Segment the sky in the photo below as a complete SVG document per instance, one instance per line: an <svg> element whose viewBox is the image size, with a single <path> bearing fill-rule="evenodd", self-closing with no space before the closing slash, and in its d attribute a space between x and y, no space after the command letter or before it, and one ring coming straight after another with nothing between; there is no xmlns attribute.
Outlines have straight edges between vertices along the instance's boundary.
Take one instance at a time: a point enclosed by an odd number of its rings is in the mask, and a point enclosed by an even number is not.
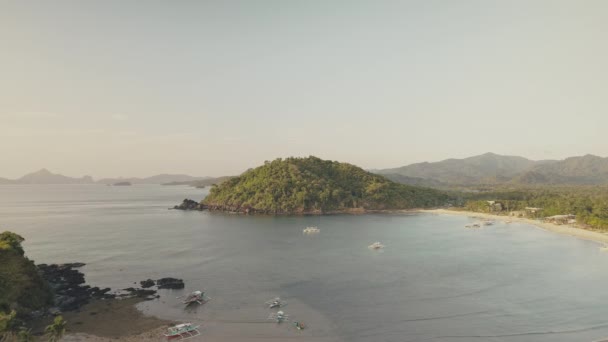
<svg viewBox="0 0 608 342"><path fill-rule="evenodd" d="M217 176L237 173L278 157L315 155L322 158L349 162L365 168L389 168L417 162L466 157L487 152L541 159L556 159L590 153L606 157L608 149L608 19L608 1L547 0L461 1L283 1L4 1L0 1L0 176L14 178L41 168L72 176L91 175L95 177L146 176L161 173L185 173L198 176Z"/></svg>

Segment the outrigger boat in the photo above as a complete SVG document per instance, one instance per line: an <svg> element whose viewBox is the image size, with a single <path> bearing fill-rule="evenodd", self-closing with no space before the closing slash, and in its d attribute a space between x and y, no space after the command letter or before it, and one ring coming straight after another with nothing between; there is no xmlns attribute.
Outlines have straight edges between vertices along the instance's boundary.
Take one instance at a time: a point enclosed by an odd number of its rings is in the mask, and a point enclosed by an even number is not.
<svg viewBox="0 0 608 342"><path fill-rule="evenodd" d="M284 306L288 304L287 303L283 301L278 297L275 298L270 300L264 303L268 306L269 309L275 308L279 308Z"/></svg>
<svg viewBox="0 0 608 342"><path fill-rule="evenodd" d="M278 311L277 313L273 313L268 316L268 320L272 320L275 321L280 324L281 323L289 320L289 315L286 314L282 311Z"/></svg>
<svg viewBox="0 0 608 342"><path fill-rule="evenodd" d="M189 305L195 303L202 304L210 300L210 298L206 297L205 296L205 292L197 290L188 295L182 302L184 304Z"/></svg>
<svg viewBox="0 0 608 342"><path fill-rule="evenodd" d="M314 233L319 233L320 231L320 229L316 227L305 227L307 228L303 229L303 233L307 234Z"/></svg>
<svg viewBox="0 0 608 342"><path fill-rule="evenodd" d="M385 247L384 245L379 242L374 242L374 243L368 246L368 248L373 249L381 249Z"/></svg>
<svg viewBox="0 0 608 342"><path fill-rule="evenodd" d="M194 326L192 323L182 323L168 328L168 332L163 335L169 340L179 340L188 339L200 335L200 331L197 329L201 326L199 325Z"/></svg>

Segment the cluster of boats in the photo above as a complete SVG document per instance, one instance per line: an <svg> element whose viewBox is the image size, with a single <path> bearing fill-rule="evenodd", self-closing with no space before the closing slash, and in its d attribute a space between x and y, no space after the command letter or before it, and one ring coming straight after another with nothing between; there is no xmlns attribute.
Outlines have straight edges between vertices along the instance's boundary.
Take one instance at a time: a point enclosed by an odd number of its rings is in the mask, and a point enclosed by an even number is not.
<svg viewBox="0 0 608 342"><path fill-rule="evenodd" d="M181 323L169 328L164 335L168 340L180 340L192 338L200 335L200 330L199 332L200 325L196 325L191 323ZM187 306L194 304L203 304L212 299L206 296L204 291L200 291L196 290L186 296L186 298L181 302ZM280 324L281 323L289 320L289 315L280 310L275 313L271 313L267 318ZM279 297L276 297L264 303L269 309L282 308L288 304ZM296 321L292 323L299 330L305 329L305 325L300 322Z"/></svg>
<svg viewBox="0 0 608 342"><path fill-rule="evenodd" d="M182 323L169 328L168 329L167 333L164 334L167 339L176 340L188 339L200 335L199 326L191 323ZM204 291L197 290L192 292L184 298L181 302L187 306L194 304L198 304L201 305L209 301L212 298L207 297ZM274 321L279 324L290 320L289 315L282 310L277 310L279 311L270 314L267 319ZM265 302L265 305L270 309L280 309L288 304L280 298L277 297ZM303 231L304 234L310 234L319 233L320 229L316 227L306 227ZM385 246L381 243L377 241L368 246L368 248L374 250L383 249ZM299 331L305 328L304 324L294 320L293 324Z"/></svg>
<svg viewBox="0 0 608 342"><path fill-rule="evenodd" d="M320 229L317 227L311 226L303 229L303 233L306 234L315 234L320 232ZM383 249L385 246L379 242L375 242L368 246L369 249L379 250L377 249Z"/></svg>
<svg viewBox="0 0 608 342"><path fill-rule="evenodd" d="M191 323L182 323L168 328L168 332L163 335L169 340L180 340L192 338L200 335L200 330L199 332L200 325L195 325ZM204 291L197 290L192 292L184 298L181 302L187 306L194 304L202 305L212 299L207 297Z"/></svg>
<svg viewBox="0 0 608 342"><path fill-rule="evenodd" d="M290 320L288 314L281 310L280 310L275 313L271 313L268 317L268 320L272 320L279 324ZM287 303L278 297L276 297L264 303L268 306L269 309L285 307ZM293 324L299 331L305 328L305 326L302 322L294 321Z"/></svg>
<svg viewBox="0 0 608 342"><path fill-rule="evenodd" d="M476 222L472 224L465 225L465 228L470 228L468 229L475 228L480 228L483 226L489 226L494 224L494 221L490 220L482 220L484 221Z"/></svg>

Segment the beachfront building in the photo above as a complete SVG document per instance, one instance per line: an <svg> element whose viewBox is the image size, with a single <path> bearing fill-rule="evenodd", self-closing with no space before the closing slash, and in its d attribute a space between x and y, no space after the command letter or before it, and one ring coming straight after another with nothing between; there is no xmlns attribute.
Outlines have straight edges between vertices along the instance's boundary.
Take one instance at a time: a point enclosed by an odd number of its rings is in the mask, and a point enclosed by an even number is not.
<svg viewBox="0 0 608 342"><path fill-rule="evenodd" d="M504 210L503 209L503 205L501 202L493 201L487 201L489 208L491 212L500 211Z"/></svg>
<svg viewBox="0 0 608 342"><path fill-rule="evenodd" d="M525 211L530 213L532 214L535 214L543 210L543 208L533 207L527 207L526 206Z"/></svg>
<svg viewBox="0 0 608 342"><path fill-rule="evenodd" d="M522 210L517 210L519 211L511 211L509 212L509 216L514 217L526 217L526 211Z"/></svg>
<svg viewBox="0 0 608 342"><path fill-rule="evenodd" d="M568 214L566 215L557 215L551 216L544 218L544 222L552 223L560 225L565 224L569 224L576 223L575 217L576 216L572 214Z"/></svg>

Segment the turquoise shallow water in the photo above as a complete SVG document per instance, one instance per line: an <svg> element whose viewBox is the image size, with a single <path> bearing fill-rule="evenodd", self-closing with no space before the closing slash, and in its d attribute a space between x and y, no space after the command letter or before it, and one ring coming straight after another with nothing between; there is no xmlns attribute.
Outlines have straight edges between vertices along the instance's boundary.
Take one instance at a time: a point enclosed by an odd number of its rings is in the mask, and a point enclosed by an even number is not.
<svg viewBox="0 0 608 342"><path fill-rule="evenodd" d="M191 188L154 186L110 187L96 185L42 186L0 186L0 229L10 229L24 236L27 254L38 263L83 261L88 282L94 285L124 288L139 280L167 276L184 278L188 289L205 288L214 299L198 312L176 312L178 307L166 300L146 303L143 308L149 313L168 318L192 315L209 319L257 305L261 299L275 294L307 305L331 321L331 331L322 332L352 341L593 341L608 335L608 254L601 253L595 243L549 233L526 225L501 223L479 230L467 230L462 227L470 220L464 217L417 214L305 217L259 217L166 210L184 198L202 199L205 191ZM301 229L310 225L319 226L321 234L304 236ZM370 251L366 246L378 240L387 246L382 252ZM180 292L162 292L163 298L170 298Z"/></svg>

